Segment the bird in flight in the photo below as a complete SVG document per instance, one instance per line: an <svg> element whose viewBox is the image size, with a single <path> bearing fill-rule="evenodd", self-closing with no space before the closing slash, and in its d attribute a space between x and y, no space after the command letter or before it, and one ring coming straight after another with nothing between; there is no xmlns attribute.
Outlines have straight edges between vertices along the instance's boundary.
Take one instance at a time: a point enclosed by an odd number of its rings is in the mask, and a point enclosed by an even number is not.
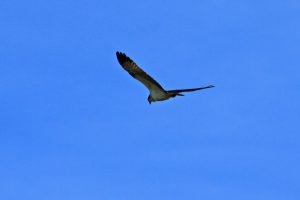
<svg viewBox="0 0 300 200"><path fill-rule="evenodd" d="M160 84L144 71L130 58L124 53L120 52L116 52L117 59L121 66L133 77L139 81L147 87L150 92L148 99L149 104L156 101L163 101L178 96L184 96L181 92L191 92L199 90L201 90L214 87L213 85L209 85L205 87L203 87L187 89L165 90Z"/></svg>

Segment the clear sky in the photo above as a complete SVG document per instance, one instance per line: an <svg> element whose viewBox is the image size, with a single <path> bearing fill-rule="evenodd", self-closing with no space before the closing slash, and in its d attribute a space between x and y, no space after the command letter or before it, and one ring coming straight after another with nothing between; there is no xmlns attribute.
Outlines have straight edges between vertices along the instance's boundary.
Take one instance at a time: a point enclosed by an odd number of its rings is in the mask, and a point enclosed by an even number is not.
<svg viewBox="0 0 300 200"><path fill-rule="evenodd" d="M96 200L181 200L186 199L225 200L300 200L300 7L300 0L201 0L197 1L159 0L144 1L130 0L76 0L0 0L0 200L77 200L81 199ZM115 51L123 51L167 89L198 87L213 84L215 88L191 93L170 100L149 105L147 101L148 90L124 71L115 58Z"/></svg>

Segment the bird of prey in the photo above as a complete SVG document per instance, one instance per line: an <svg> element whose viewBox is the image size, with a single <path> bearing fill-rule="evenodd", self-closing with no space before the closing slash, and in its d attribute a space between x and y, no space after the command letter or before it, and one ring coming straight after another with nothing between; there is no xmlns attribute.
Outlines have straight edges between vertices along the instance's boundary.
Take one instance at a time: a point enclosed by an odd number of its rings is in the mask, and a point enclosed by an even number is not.
<svg viewBox="0 0 300 200"><path fill-rule="evenodd" d="M117 59L121 66L133 77L139 81L147 87L150 92L150 96L149 94L148 99L149 104L156 101L163 101L178 96L184 96L181 92L190 92L214 87L213 85L209 85L205 87L203 87L187 89L165 90L160 84L144 71L130 58L124 53L120 52L116 52Z"/></svg>

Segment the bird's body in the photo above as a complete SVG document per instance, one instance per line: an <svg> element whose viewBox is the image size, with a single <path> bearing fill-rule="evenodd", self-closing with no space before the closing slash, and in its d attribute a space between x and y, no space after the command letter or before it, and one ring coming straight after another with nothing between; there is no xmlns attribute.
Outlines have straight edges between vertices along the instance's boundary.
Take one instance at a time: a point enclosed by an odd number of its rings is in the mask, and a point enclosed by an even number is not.
<svg viewBox="0 0 300 200"><path fill-rule="evenodd" d="M154 102L155 101L161 101L166 100L172 97L165 91L159 90L152 90L151 92L150 90L150 95Z"/></svg>
<svg viewBox="0 0 300 200"><path fill-rule="evenodd" d="M148 89L150 93L148 97L148 101L151 105L151 102L159 101L163 101L177 96L184 96L181 92L189 92L210 88L215 86L210 85L205 87L196 88L188 89L166 90L156 81L139 67L137 64L123 53L119 52L116 52L116 55L119 62L122 67L133 77L138 80L145 85Z"/></svg>

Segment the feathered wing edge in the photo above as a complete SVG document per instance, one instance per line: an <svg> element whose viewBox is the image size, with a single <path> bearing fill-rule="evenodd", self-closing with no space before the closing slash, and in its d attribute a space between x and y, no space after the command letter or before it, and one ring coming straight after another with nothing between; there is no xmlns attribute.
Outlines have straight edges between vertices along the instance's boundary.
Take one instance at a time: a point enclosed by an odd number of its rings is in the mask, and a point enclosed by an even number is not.
<svg viewBox="0 0 300 200"><path fill-rule="evenodd" d="M120 52L117 51L116 53L117 59L120 65L133 77L138 80L147 87L150 91L154 89L164 91L165 93L165 91L161 85L154 79L143 70L130 58L124 53Z"/></svg>
<svg viewBox="0 0 300 200"><path fill-rule="evenodd" d="M212 85L207 85L209 86L197 88L183 89L171 90L167 90L167 93L172 94L175 96L183 96L185 95L179 93L186 92L192 92L194 91L206 89L216 87Z"/></svg>

